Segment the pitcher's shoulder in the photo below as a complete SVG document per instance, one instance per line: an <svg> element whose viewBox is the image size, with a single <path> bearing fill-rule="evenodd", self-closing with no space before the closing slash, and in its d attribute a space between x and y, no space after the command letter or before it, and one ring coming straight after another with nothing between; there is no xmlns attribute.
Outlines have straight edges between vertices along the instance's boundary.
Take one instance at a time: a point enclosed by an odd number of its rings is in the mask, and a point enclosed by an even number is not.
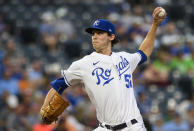
<svg viewBox="0 0 194 131"><path fill-rule="evenodd" d="M92 54L88 54L90 55L87 55L78 60L73 62L74 63L80 64L80 65L84 64L88 62L92 59Z"/></svg>
<svg viewBox="0 0 194 131"><path fill-rule="evenodd" d="M121 55L121 56L125 55L129 55L130 53L123 51L119 51L121 52L113 52L113 55Z"/></svg>

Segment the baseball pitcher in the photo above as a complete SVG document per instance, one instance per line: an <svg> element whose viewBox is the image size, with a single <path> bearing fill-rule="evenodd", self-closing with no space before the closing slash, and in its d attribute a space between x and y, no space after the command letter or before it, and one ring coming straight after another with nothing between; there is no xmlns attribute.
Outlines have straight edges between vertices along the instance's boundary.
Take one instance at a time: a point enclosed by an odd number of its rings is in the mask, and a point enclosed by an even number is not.
<svg viewBox="0 0 194 131"><path fill-rule="evenodd" d="M87 32L91 34L93 49L94 47L95 51L79 60L72 63L70 67L66 70L61 70L62 77L57 79L51 83L52 87L48 93L46 97L43 105L40 111L43 120L47 125L57 120L57 117L66 109L69 104L68 101L61 98L61 95L66 88L74 85L79 83L83 83L86 91L92 103L96 107L97 118L99 122L99 127L93 131L146 131L140 112L137 106L133 88L133 79L132 74L136 67L147 60L150 56L153 49L155 37L158 26L161 22L166 16L166 13L163 12L164 15L160 14L164 9L158 6L153 12L153 22L151 27L146 37L136 53L118 52L112 52L111 50L112 46L118 42L114 25L110 22L106 20L102 19L96 20L92 26L86 29L86 33Z"/></svg>

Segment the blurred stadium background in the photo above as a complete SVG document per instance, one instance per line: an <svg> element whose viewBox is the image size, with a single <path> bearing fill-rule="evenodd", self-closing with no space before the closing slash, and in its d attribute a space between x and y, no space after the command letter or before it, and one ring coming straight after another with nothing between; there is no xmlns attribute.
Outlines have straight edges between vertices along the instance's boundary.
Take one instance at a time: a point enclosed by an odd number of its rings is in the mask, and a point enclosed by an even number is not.
<svg viewBox="0 0 194 131"><path fill-rule="evenodd" d="M46 94L50 88L50 82L60 76L60 70L69 66L72 61L76 60L93 51L91 45L90 36L84 32L84 29L98 18L103 18L108 19L114 23L117 29L118 36L121 40L119 44L114 47L114 51L121 50L135 52L147 33L152 21L152 12L155 6L161 6L165 8L167 12L167 17L158 30L158 34L155 43L155 48L150 60L146 63L138 68L134 73L134 88L139 107L144 119L148 131L191 131L194 127L194 0L97 0L0 0L0 131L88 131L97 127L98 123L96 119L94 107L90 103L86 94L79 86L67 89L64 95L72 104L62 115L60 121L52 125L42 125L39 114L39 110Z"/></svg>

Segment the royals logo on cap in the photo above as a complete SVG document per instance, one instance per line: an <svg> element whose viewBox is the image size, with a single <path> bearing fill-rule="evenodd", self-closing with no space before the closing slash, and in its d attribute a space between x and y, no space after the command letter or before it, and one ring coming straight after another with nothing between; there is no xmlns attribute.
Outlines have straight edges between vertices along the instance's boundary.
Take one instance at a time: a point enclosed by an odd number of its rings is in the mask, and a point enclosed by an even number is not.
<svg viewBox="0 0 194 131"><path fill-rule="evenodd" d="M96 20L93 24L92 27L87 28L86 31L87 32L91 34L92 34L92 31L95 30L101 30L106 32L110 34L115 34L113 35L117 34L115 32L115 27L114 26L110 21L102 19L100 19Z"/></svg>
<svg viewBox="0 0 194 131"><path fill-rule="evenodd" d="M93 25L96 26L98 26L100 21L96 20Z"/></svg>

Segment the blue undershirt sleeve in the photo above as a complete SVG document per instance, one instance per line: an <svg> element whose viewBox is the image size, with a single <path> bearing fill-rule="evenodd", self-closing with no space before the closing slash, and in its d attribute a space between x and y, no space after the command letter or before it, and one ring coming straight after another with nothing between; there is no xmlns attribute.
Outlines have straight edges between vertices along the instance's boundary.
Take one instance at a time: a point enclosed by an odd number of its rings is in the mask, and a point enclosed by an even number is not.
<svg viewBox="0 0 194 131"><path fill-rule="evenodd" d="M147 59L147 57L143 51L139 50L137 52L141 55L141 59L138 65L140 65L146 61Z"/></svg>
<svg viewBox="0 0 194 131"><path fill-rule="evenodd" d="M62 77L60 78L59 78L51 82L51 84L52 88L53 88L60 94L64 93L63 92L68 86L65 82L64 78Z"/></svg>

